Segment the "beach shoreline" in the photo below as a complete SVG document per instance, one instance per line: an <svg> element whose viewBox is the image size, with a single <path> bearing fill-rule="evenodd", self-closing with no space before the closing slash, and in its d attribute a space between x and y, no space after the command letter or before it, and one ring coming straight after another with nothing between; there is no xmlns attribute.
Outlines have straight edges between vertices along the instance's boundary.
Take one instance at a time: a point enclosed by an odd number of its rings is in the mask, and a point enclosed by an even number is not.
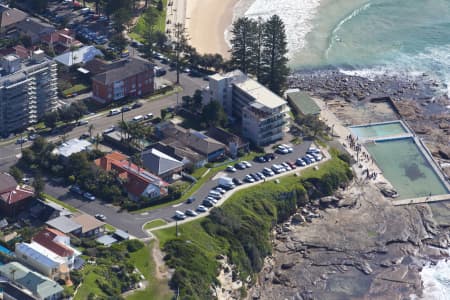
<svg viewBox="0 0 450 300"><path fill-rule="evenodd" d="M186 31L189 37L189 43L201 54L220 54L225 58L229 58L229 52L230 46L226 38L228 35L227 33L235 17L235 6L241 1L237 0L186 0L186 14L185 23Z"/></svg>

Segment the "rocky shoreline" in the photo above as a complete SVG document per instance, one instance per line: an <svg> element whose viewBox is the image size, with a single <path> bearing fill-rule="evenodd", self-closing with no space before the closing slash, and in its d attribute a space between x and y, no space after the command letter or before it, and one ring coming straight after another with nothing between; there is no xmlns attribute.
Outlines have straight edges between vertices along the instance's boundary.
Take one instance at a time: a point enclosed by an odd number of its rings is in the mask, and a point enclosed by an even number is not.
<svg viewBox="0 0 450 300"><path fill-rule="evenodd" d="M450 214L450 208L439 204L440 215L436 215L437 210L429 205L393 206L389 199L385 198L375 184L356 178L350 187L337 193L333 196L317 200L308 209L293 216L290 221L275 228L273 232L273 254L267 258L263 269L258 275L256 284L249 289L247 299L293 299L297 300L316 299L338 300L357 299L410 299L411 295L422 296L423 289L420 272L426 264L447 258L450 245L450 233L442 218ZM401 118L424 140L441 166L449 165L450 139L449 98L438 91L443 87L425 75L414 78L400 78L395 76L381 75L371 79L346 75L334 70L316 70L296 73L289 80L289 87L308 91L313 96L319 97L327 101L328 107L342 122L350 124L366 123ZM387 99L387 106L375 106Z"/></svg>

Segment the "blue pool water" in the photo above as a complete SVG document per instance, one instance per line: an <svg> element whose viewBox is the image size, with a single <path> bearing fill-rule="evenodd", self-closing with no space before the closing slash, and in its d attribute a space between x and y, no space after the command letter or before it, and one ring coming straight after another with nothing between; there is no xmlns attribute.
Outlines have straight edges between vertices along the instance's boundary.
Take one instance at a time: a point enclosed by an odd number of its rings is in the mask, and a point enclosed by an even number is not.
<svg viewBox="0 0 450 300"><path fill-rule="evenodd" d="M7 255L11 255L12 252L8 249L0 245L0 252L1 252Z"/></svg>
<svg viewBox="0 0 450 300"><path fill-rule="evenodd" d="M354 126L350 127L351 132L360 138L377 138L390 136L409 133L408 132L402 123L398 121L393 122L384 123L376 124L364 125L358 126Z"/></svg>

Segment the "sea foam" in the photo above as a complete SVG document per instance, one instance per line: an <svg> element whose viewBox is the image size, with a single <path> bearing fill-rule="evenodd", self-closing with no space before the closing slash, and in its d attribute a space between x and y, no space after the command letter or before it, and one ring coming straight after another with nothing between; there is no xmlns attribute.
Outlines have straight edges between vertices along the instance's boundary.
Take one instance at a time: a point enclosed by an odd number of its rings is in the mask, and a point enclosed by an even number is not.
<svg viewBox="0 0 450 300"><path fill-rule="evenodd" d="M320 4L320 0L298 0L294 1L290 0L256 0L245 13L245 16L255 19L259 17L266 19L275 14L279 15L285 25L287 36L288 47L290 54L297 51L305 46L305 37L313 28L313 23L312 21Z"/></svg>
<svg viewBox="0 0 450 300"><path fill-rule="evenodd" d="M450 300L450 262L441 260L435 265L430 264L424 267L420 273L423 284L423 296L421 297L414 295L410 296L412 300Z"/></svg>

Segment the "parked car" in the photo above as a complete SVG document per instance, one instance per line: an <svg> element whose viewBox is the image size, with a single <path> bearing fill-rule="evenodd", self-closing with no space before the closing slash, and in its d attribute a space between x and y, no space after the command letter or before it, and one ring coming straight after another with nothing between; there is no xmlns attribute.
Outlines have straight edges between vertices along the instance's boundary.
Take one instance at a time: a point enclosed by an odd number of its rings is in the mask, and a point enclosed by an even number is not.
<svg viewBox="0 0 450 300"><path fill-rule="evenodd" d="M97 198L95 196L88 192L85 192L83 195L83 197L91 201L93 201Z"/></svg>
<svg viewBox="0 0 450 300"><path fill-rule="evenodd" d="M263 174L267 176L274 176L275 174L272 170L266 167L263 169Z"/></svg>
<svg viewBox="0 0 450 300"><path fill-rule="evenodd" d="M108 128L103 131L103 134L107 134L115 131L115 129L116 129L114 125L112 125L112 126Z"/></svg>
<svg viewBox="0 0 450 300"><path fill-rule="evenodd" d="M121 108L122 113L123 112L126 112L131 110L131 107L127 106L125 106Z"/></svg>
<svg viewBox="0 0 450 300"><path fill-rule="evenodd" d="M179 220L183 220L187 217L186 216L183 212L179 211L176 211L175 214L174 218Z"/></svg>
<svg viewBox="0 0 450 300"><path fill-rule="evenodd" d="M268 153L264 155L265 160L268 161L274 160L276 157L274 153Z"/></svg>
<svg viewBox="0 0 450 300"><path fill-rule="evenodd" d="M95 217L96 218L99 220L104 221L108 218L102 214L96 214Z"/></svg>
<svg viewBox="0 0 450 300"><path fill-rule="evenodd" d="M144 105L140 102L136 102L130 107L133 109L135 109L143 106Z"/></svg>
<svg viewBox="0 0 450 300"><path fill-rule="evenodd" d="M32 133L34 134L30 134L28 138L30 139L28 140L34 140L40 135L36 134Z"/></svg>
<svg viewBox="0 0 450 300"><path fill-rule="evenodd" d="M236 168L230 165L226 167L226 171L231 172L236 172L237 171Z"/></svg>
<svg viewBox="0 0 450 300"><path fill-rule="evenodd" d="M149 113L145 115L144 118L144 119L148 120L146 119L153 119L154 116L153 113Z"/></svg>
<svg viewBox="0 0 450 300"><path fill-rule="evenodd" d="M244 181L249 182L247 183L251 183L255 182L255 180L251 175L246 175L244 179Z"/></svg>
<svg viewBox="0 0 450 300"><path fill-rule="evenodd" d="M282 145L278 145L276 149L276 152L282 154L288 154L289 152L289 150Z"/></svg>
<svg viewBox="0 0 450 300"><path fill-rule="evenodd" d="M234 178L232 179L234 184L237 186L238 185L242 185L243 183L243 181L237 178Z"/></svg>
<svg viewBox="0 0 450 300"><path fill-rule="evenodd" d="M199 214L197 213L193 210L189 209L185 211L185 215L190 216L196 216Z"/></svg>
<svg viewBox="0 0 450 300"><path fill-rule="evenodd" d="M196 199L195 197L189 197L186 201L186 203L191 204L189 203L193 203Z"/></svg>
<svg viewBox="0 0 450 300"><path fill-rule="evenodd" d="M300 158L299 157L296 161L296 164L299 166L306 166L306 163Z"/></svg>
<svg viewBox="0 0 450 300"><path fill-rule="evenodd" d="M16 140L16 144L22 144L27 142L28 140L29 139L25 137L21 137L23 138L20 138Z"/></svg>
<svg viewBox="0 0 450 300"><path fill-rule="evenodd" d="M205 212L209 209L203 205L199 205L196 210L199 212Z"/></svg>
<svg viewBox="0 0 450 300"><path fill-rule="evenodd" d="M262 163L263 163L267 161L265 157L263 156L257 156L257 158L256 156L254 160L257 162Z"/></svg>
<svg viewBox="0 0 450 300"><path fill-rule="evenodd" d="M83 192L80 187L76 185L72 185L69 190L72 192L80 195L84 193Z"/></svg>
<svg viewBox="0 0 450 300"><path fill-rule="evenodd" d="M205 199L202 201L202 205L205 207L206 207L210 208L214 206L214 203L207 199Z"/></svg>
<svg viewBox="0 0 450 300"><path fill-rule="evenodd" d="M82 139L86 139L90 137L90 134L87 132L83 133L82 133L79 138Z"/></svg>
<svg viewBox="0 0 450 300"><path fill-rule="evenodd" d="M290 146L285 144L280 145L282 146L286 149L287 149L289 153L292 153L293 151L293 147Z"/></svg>
<svg viewBox="0 0 450 300"><path fill-rule="evenodd" d="M246 168L246 165L241 162L236 163L234 166L236 169L242 170Z"/></svg>
<svg viewBox="0 0 450 300"><path fill-rule="evenodd" d="M115 115L120 114L121 110L117 109L114 109L110 110L110 111L108 115L108 116L112 116Z"/></svg>

